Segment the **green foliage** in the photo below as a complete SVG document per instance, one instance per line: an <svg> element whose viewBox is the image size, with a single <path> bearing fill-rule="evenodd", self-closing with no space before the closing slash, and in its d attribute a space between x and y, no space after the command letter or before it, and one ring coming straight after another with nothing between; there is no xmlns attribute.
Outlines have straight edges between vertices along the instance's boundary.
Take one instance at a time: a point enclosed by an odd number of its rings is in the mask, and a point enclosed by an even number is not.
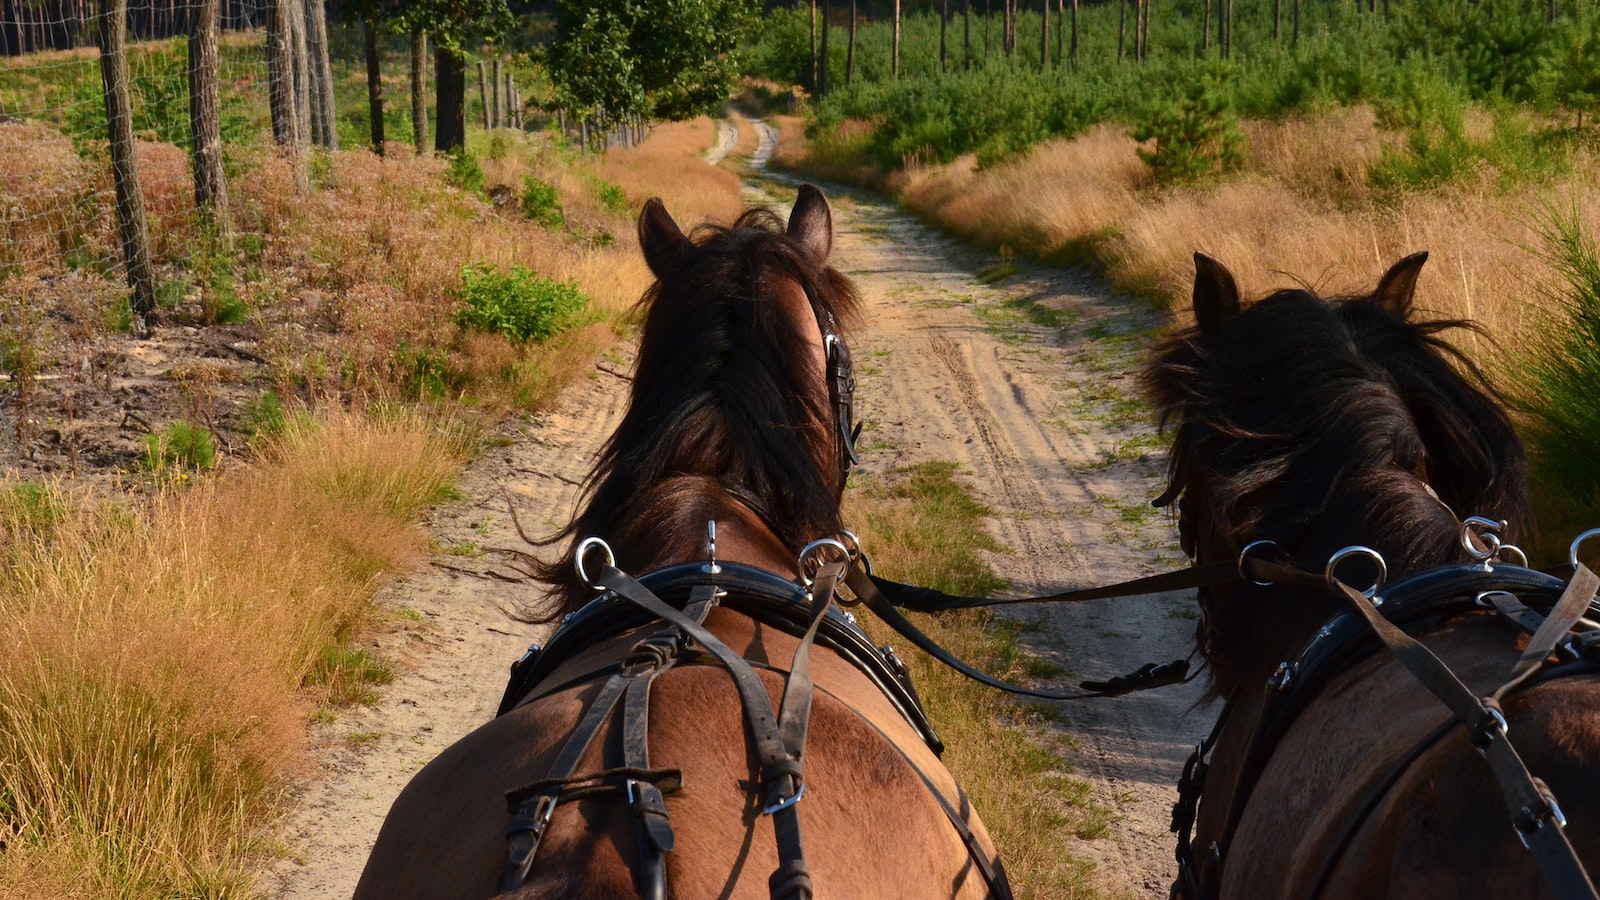
<svg viewBox="0 0 1600 900"><path fill-rule="evenodd" d="M1592 525L1600 511L1600 470L1594 463L1600 456L1600 406L1594 399L1600 392L1600 254L1591 235L1584 231L1578 211L1549 207L1542 225L1542 256L1554 268L1562 282L1552 293L1557 313L1541 324L1535 347L1523 357L1520 369L1525 386L1523 436L1530 448L1539 493L1569 509L1559 511Z"/></svg>
<svg viewBox="0 0 1600 900"><path fill-rule="evenodd" d="M277 393L268 389L246 404L242 412L240 427L252 443L264 438L269 438L282 433L288 425L288 415Z"/></svg>
<svg viewBox="0 0 1600 900"><path fill-rule="evenodd" d="M756 22L759 6L752 0L634 0L625 4L607 0L563 0L558 9L556 37L545 57L556 91L556 104L585 116L604 113L616 118L640 114L677 121L714 110L731 92L740 69L736 52L747 30Z"/></svg>
<svg viewBox="0 0 1600 900"><path fill-rule="evenodd" d="M451 295L461 303L456 314L457 325L464 329L477 329L501 335L517 341L542 341L589 320L588 299L574 282L545 279L526 267L516 266L503 273L488 265L470 266L463 268L463 285Z"/></svg>
<svg viewBox="0 0 1600 900"><path fill-rule="evenodd" d="M65 517L68 510L66 498L56 489L36 482L22 481L0 485L0 524L20 529L40 537L47 536Z"/></svg>
<svg viewBox="0 0 1600 900"><path fill-rule="evenodd" d="M429 347L416 347L403 342L396 350L391 361L391 371L395 382L399 384L404 397L409 400L444 399L465 383L465 377L451 362L448 354L444 349Z"/></svg>
<svg viewBox="0 0 1600 900"><path fill-rule="evenodd" d="M446 177L448 181L465 191L477 195L483 195L485 188L485 178L484 173L475 156L463 148L459 148L450 154Z"/></svg>
<svg viewBox="0 0 1600 900"><path fill-rule="evenodd" d="M1578 130L1585 128L1585 113L1600 103L1600 15L1577 19L1562 19L1557 23L1549 45L1549 52L1540 59L1540 64L1532 79L1532 91L1544 110L1563 110L1574 114Z"/></svg>
<svg viewBox="0 0 1600 900"><path fill-rule="evenodd" d="M603 207L612 212L620 213L626 211L629 205L628 197L621 187L597 175L592 177L592 182L595 189L597 198Z"/></svg>
<svg viewBox="0 0 1600 900"><path fill-rule="evenodd" d="M524 175L524 187L520 199L520 206L525 216L549 229L559 228L566 222L558 192L554 185L541 179L533 174Z"/></svg>
<svg viewBox="0 0 1600 900"><path fill-rule="evenodd" d="M146 468L157 471L174 467L200 469L211 467L215 461L215 447L211 433L207 428L182 420L178 420L170 424L164 432L148 434L145 461Z"/></svg>
<svg viewBox="0 0 1600 900"><path fill-rule="evenodd" d="M1179 103L1161 106L1135 128L1132 136L1139 141L1154 141L1153 150L1139 150L1139 155L1151 168L1158 182L1191 181L1237 168L1244 159L1245 138L1240 131L1228 96L1211 81L1196 81Z"/></svg>

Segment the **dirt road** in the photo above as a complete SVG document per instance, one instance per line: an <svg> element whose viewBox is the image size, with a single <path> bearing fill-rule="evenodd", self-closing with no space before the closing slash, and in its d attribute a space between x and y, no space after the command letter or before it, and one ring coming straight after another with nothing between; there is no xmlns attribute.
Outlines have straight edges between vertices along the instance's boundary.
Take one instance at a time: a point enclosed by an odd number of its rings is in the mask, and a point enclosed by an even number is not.
<svg viewBox="0 0 1600 900"><path fill-rule="evenodd" d="M879 476L896 466L934 459L954 460L992 512L995 535L1010 551L991 560L1018 593L1116 581L1181 565L1169 523L1147 506L1159 488L1160 459L1133 378L1143 343L1159 321L1079 274L1012 269L927 230L880 198L831 189L837 231L835 264L855 279L866 301L868 324L853 340L859 374L858 412L870 425L862 443L865 471ZM472 464L461 487L467 499L436 511L428 526L442 549L433 567L393 587L386 601L405 613L387 643L416 667L388 690L381 706L351 713L324 728L326 772L306 793L288 831L297 855L278 867L268 888L283 897L348 897L384 812L402 785L429 757L493 714L507 666L536 635L502 613L532 589L481 574L498 566L493 556L471 557L474 548L516 545L500 490L511 489L526 524L544 533L566 517L591 455L619 417L627 359L609 359L564 397L559 410L507 433L506 445ZM1096 880L1108 896L1163 897L1171 878L1171 842L1166 830L1177 775L1189 746L1209 729L1209 714L1188 712L1198 692L1190 685L1112 700L1056 704L1054 725L1074 740L1069 760L1113 818L1106 835L1069 849L1098 863ZM1192 645L1193 600L1173 594L1017 614L1032 626L1021 635L1026 647L1068 671L1072 680L1125 673L1145 662L1182 658ZM748 193L754 202L792 201L792 186L757 172ZM763 129L758 156L770 154L771 135ZM724 134L718 146L733 146L737 136Z"/></svg>

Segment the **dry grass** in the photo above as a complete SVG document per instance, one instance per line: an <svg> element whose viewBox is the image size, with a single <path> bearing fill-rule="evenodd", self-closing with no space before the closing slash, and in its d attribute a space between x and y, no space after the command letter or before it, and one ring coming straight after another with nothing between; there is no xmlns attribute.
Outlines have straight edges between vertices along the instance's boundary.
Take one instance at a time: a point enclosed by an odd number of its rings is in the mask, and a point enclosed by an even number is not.
<svg viewBox="0 0 1600 900"><path fill-rule="evenodd" d="M704 164L704 154L715 142L715 123L706 116L686 122L664 123L653 127L648 139L638 147L611 151L597 163L597 172L624 188L635 211L650 197L660 197L670 212L686 232L694 225L708 220L725 224L742 212L739 177L734 172Z"/></svg>
<svg viewBox="0 0 1600 900"><path fill-rule="evenodd" d="M410 521L452 478L467 450L464 436L414 413L390 411L364 415L331 412L296 420L267 450L263 464L163 496L148 507L82 499L16 482L0 486L0 644L10 648L0 664L0 830L9 830L0 870L8 896L249 896L251 859L261 854L281 788L299 771L306 714L318 691L306 681L326 649L350 641L366 621L381 573L413 561L423 546Z"/></svg>
<svg viewBox="0 0 1600 900"><path fill-rule="evenodd" d="M1107 812L1090 802L1087 785L1064 774L1067 765L1042 738L1038 712L950 670L919 651L900 646L933 723L947 747L943 760L967 792L1000 850L1013 887L1021 898L1062 898L1090 896L1089 865L1063 850L1068 835L1099 836L1109 823ZM892 578L965 594L993 593L1004 586L979 552L1001 550L981 524L988 511L954 478L955 464L933 462L895 473L887 484L861 486L851 492L846 519L856 525L876 570ZM912 615L917 625L949 651L1007 679L1024 680L1034 674L1013 640L1014 625L987 613ZM878 640L902 644L891 631L868 617L863 622Z"/></svg>
<svg viewBox="0 0 1600 900"><path fill-rule="evenodd" d="M1221 258L1238 277L1246 296L1303 283L1329 294L1369 290L1386 267L1410 252L1426 249L1432 254L1419 288L1419 307L1443 316L1472 318L1484 324L1505 349L1515 348L1527 333L1542 295L1535 287L1553 274L1534 252L1537 224L1546 203L1573 204L1591 227L1600 223L1600 159L1579 156L1574 173L1553 183L1502 190L1493 171L1446 189L1413 193L1380 203L1366 177L1388 140L1368 108L1354 108L1307 119L1244 123L1251 140L1252 164L1243 175L1201 188L1158 188L1147 183L1132 140L1105 125L1074 139L1048 142L1017 159L980 171L968 161L907 173L899 190L907 206L974 241L1062 263L1092 258L1118 287L1172 304L1179 319L1186 315L1196 250ZM1477 338L1466 337L1471 352L1492 360L1500 351Z"/></svg>

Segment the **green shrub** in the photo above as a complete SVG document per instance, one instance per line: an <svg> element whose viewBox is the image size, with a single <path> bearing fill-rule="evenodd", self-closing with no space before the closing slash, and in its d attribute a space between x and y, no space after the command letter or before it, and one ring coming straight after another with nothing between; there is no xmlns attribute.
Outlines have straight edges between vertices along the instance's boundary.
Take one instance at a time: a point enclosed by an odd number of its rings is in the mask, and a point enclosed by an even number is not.
<svg viewBox="0 0 1600 900"><path fill-rule="evenodd" d="M146 468L156 471L172 467L201 469L211 467L215 461L215 446L209 429L182 420L171 423L164 432L148 434L145 461Z"/></svg>
<svg viewBox="0 0 1600 900"><path fill-rule="evenodd" d="M629 202L625 191L619 186L599 176L594 176L593 180L598 200L607 209L613 212L623 212L627 209Z"/></svg>
<svg viewBox="0 0 1600 900"><path fill-rule="evenodd" d="M406 342L397 349L391 362L392 373L404 396L407 400L440 399L445 398L461 386L465 380L463 375L451 362L448 354L444 349L428 347L415 347Z"/></svg>
<svg viewBox="0 0 1600 900"><path fill-rule="evenodd" d="M1535 480L1544 495L1560 498L1593 519L1600 513L1600 470L1594 463L1600 456L1600 405L1593 401L1600 392L1600 254L1591 235L1584 231L1578 212L1550 207L1542 224L1542 255L1562 280L1553 292L1555 314L1542 324L1536 344L1520 361L1525 388L1523 433L1533 458Z"/></svg>
<svg viewBox="0 0 1600 900"><path fill-rule="evenodd" d="M1153 150L1140 150L1139 155L1151 168L1158 181L1169 182L1191 181L1237 168L1243 162L1245 139L1240 131L1228 97L1211 83L1201 81L1194 84L1178 103L1161 106L1135 128L1132 136L1139 141L1154 141Z"/></svg>
<svg viewBox="0 0 1600 900"><path fill-rule="evenodd" d="M462 286L451 294L462 304L456 312L456 322L462 329L476 329L502 335L517 341L542 341L589 319L588 299L573 281L560 282L544 278L522 265L503 273L488 265L464 267Z"/></svg>
<svg viewBox="0 0 1600 900"><path fill-rule="evenodd" d="M527 218L549 228L560 228L564 223L565 219L558 192L554 185L530 174L524 176L524 186L520 200L521 209Z"/></svg>
<svg viewBox="0 0 1600 900"><path fill-rule="evenodd" d="M268 389L251 401L247 402L242 412L240 427L248 436L252 444L260 439L273 437L283 432L288 423L287 413L277 393Z"/></svg>
<svg viewBox="0 0 1600 900"><path fill-rule="evenodd" d="M475 156L464 149L458 149L450 155L446 177L448 181L463 190L476 195L483 195L485 188L485 175Z"/></svg>
<svg viewBox="0 0 1600 900"><path fill-rule="evenodd" d="M36 482L22 481L7 485L0 485L0 523L24 530L38 536L45 536L60 522L65 518L67 511L66 500L57 489Z"/></svg>

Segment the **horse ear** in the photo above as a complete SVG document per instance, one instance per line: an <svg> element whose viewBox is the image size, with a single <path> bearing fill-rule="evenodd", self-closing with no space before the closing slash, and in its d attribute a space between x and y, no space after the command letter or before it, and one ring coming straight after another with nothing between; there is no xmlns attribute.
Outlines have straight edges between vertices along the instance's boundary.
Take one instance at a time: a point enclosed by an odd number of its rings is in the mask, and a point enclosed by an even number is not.
<svg viewBox="0 0 1600 900"><path fill-rule="evenodd" d="M826 262L831 252L833 237L833 226L831 212L828 202L821 190L810 184L802 184L787 225L787 235L800 243L817 262Z"/></svg>
<svg viewBox="0 0 1600 900"><path fill-rule="evenodd" d="M1406 319L1411 311L1417 280L1423 265L1428 258L1428 252L1422 251L1408 256L1394 264L1383 276L1372 298L1381 307L1402 319Z"/></svg>
<svg viewBox="0 0 1600 900"><path fill-rule="evenodd" d="M1228 320L1240 311L1240 297L1236 281L1227 268L1220 262L1202 253L1196 252L1194 256L1196 275L1193 293L1193 305L1196 322L1202 332L1209 333L1219 330Z"/></svg>
<svg viewBox="0 0 1600 900"><path fill-rule="evenodd" d="M685 255L694 249L693 243L684 235L659 198L651 198L645 203L638 221L638 240L649 268L659 279L675 268Z"/></svg>

